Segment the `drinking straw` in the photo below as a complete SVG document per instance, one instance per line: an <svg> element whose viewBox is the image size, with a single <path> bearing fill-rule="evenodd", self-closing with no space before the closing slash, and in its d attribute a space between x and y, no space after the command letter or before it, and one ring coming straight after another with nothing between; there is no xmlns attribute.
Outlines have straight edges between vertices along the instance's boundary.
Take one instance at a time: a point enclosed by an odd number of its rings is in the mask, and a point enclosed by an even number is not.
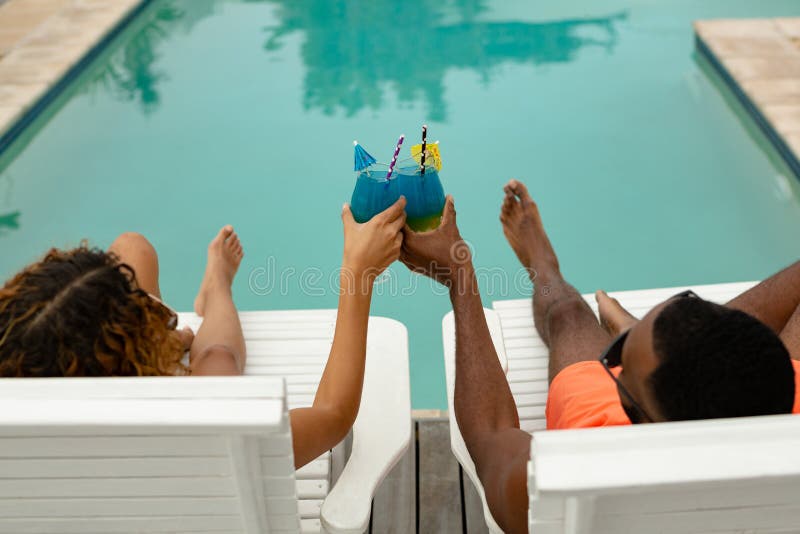
<svg viewBox="0 0 800 534"><path fill-rule="evenodd" d="M425 162L426 142L427 126L423 124L422 129L422 134L421 157L421 175L424 176L425 174Z"/></svg>
<svg viewBox="0 0 800 534"><path fill-rule="evenodd" d="M393 169L397 161L398 156L401 148L401 146L404 140L404 135L401 135L398 140L394 153L393 157L390 163L388 172L386 178L387 182L391 178L393 171Z"/></svg>

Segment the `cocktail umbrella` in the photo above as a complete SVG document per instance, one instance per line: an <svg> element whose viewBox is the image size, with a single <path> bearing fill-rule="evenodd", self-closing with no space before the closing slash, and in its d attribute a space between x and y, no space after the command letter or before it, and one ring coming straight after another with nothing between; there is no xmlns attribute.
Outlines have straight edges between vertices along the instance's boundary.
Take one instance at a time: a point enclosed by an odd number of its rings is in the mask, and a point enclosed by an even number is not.
<svg viewBox="0 0 800 534"><path fill-rule="evenodd" d="M371 155L356 141L354 141L354 171L358 172L363 170L367 168L372 164L376 163L376 159Z"/></svg>

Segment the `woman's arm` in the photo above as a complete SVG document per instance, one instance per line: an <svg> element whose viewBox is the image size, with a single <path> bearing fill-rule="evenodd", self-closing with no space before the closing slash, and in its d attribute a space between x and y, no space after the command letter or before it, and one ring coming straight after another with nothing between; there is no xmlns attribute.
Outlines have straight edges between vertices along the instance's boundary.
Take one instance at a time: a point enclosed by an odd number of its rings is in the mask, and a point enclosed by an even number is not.
<svg viewBox="0 0 800 534"><path fill-rule="evenodd" d="M334 340L327 363L314 400L312 407L293 409L290 414L296 468L304 465L339 443L347 434L354 423L360 403L365 364L367 328L372 290L371 286L364 294L342 292L340 296Z"/></svg>
<svg viewBox="0 0 800 534"><path fill-rule="evenodd" d="M336 326L331 351L312 406L292 410L290 414L293 442L295 466L299 468L332 448L346 436L355 421L360 404L365 365L368 322L373 283L379 274L399 257L403 234L401 230L405 223L405 199L401 197L398 202L366 223L358 225L346 205L342 214L344 225L345 243L340 282L341 286Z"/></svg>

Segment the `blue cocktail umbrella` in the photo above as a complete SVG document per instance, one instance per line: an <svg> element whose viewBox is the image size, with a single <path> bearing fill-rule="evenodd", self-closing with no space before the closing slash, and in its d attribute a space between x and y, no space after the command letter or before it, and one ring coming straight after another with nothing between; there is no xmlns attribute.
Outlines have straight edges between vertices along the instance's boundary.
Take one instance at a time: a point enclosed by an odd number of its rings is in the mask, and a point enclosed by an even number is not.
<svg viewBox="0 0 800 534"><path fill-rule="evenodd" d="M356 141L354 141L354 171L358 172L363 170L367 168L371 165L376 163L376 159L372 156Z"/></svg>

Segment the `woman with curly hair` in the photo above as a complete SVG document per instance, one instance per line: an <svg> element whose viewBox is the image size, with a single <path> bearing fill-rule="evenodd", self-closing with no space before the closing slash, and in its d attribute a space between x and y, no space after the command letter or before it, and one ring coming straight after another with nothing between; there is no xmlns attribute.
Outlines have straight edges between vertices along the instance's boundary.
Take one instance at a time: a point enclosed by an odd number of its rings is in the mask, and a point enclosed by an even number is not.
<svg viewBox="0 0 800 534"><path fill-rule="evenodd" d="M51 249L42 260L25 268L0 288L0 377L125 376L240 374L244 364L244 340L231 293L231 284L243 255L242 245L232 227L226 225L212 241L208 249L208 264L195 305L197 314L207 315L196 336L188 329L176 331L177 315L162 303L158 279L158 258L152 245L141 234L125 233L118 237L107 252L83 246L70 250ZM188 365L182 362L186 350L190 354ZM236 365L225 365L228 360Z"/></svg>
<svg viewBox="0 0 800 534"><path fill-rule="evenodd" d="M107 251L82 246L68 251L51 249L42 260L23 269L0 289L0 377L143 376L178 375L242 375L246 361L245 342L230 288L243 257L243 248L232 226L224 226L209 245L207 266L194 306L203 323L195 334L188 329L176 330L178 316L161 301L158 260L154 247L141 235L129 232L118 237ZM302 466L336 445L350 430L359 409L365 364L367 328L373 282L399 256L405 220L404 198L365 224L356 224L346 204L342 212L345 239L338 314L332 348L312 406L290 411L296 467Z"/></svg>

